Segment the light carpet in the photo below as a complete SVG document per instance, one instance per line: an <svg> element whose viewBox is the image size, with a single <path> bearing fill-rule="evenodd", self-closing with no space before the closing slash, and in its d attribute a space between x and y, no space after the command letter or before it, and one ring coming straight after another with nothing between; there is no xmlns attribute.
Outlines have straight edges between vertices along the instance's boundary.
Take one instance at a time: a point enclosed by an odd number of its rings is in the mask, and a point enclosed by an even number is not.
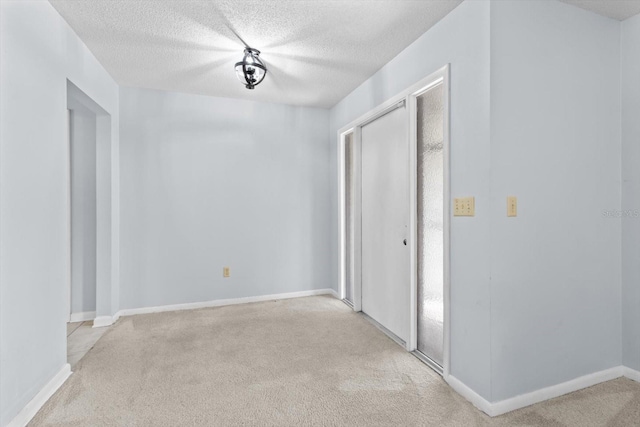
<svg viewBox="0 0 640 427"><path fill-rule="evenodd" d="M362 316L353 312L340 301L328 296L295 299L213 308L144 315L121 318L77 365L73 374L31 421L30 426L341 426L627 426L640 425L640 384L626 379L618 379L495 418L488 417L456 393L434 372L386 336Z"/></svg>

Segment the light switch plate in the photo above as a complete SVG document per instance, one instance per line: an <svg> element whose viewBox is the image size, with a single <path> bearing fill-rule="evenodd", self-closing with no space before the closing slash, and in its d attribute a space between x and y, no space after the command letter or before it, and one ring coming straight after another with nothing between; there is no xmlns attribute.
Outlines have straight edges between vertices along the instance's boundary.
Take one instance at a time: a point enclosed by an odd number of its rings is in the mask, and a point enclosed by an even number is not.
<svg viewBox="0 0 640 427"><path fill-rule="evenodd" d="M516 217L517 215L517 197L515 196L508 196L507 199L507 216L510 217Z"/></svg>
<svg viewBox="0 0 640 427"><path fill-rule="evenodd" d="M223 277L226 278L230 277L230 268L228 267L223 267Z"/></svg>
<svg viewBox="0 0 640 427"><path fill-rule="evenodd" d="M454 216L475 216L475 197L466 197L464 198L454 198Z"/></svg>

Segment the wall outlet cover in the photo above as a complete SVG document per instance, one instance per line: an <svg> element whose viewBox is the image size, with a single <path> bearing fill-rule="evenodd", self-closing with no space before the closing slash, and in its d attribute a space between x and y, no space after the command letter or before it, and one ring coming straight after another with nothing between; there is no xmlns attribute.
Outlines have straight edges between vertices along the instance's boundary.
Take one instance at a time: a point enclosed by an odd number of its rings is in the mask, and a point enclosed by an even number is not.
<svg viewBox="0 0 640 427"><path fill-rule="evenodd" d="M517 215L517 197L515 196L508 196L507 199L507 216L510 217L516 217Z"/></svg>
<svg viewBox="0 0 640 427"><path fill-rule="evenodd" d="M454 198L454 216L475 216L475 197L465 197L463 198Z"/></svg>

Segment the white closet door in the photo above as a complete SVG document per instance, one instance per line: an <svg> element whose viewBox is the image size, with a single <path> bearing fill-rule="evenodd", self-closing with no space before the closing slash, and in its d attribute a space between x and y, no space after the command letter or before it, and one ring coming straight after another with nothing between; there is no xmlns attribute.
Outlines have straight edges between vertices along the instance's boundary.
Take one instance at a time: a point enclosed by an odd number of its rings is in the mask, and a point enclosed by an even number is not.
<svg viewBox="0 0 640 427"><path fill-rule="evenodd" d="M409 204L409 166L408 121L406 108L400 107L365 125L361 128L362 223L362 311L368 315L402 340L407 341L409 333L410 253L408 238Z"/></svg>

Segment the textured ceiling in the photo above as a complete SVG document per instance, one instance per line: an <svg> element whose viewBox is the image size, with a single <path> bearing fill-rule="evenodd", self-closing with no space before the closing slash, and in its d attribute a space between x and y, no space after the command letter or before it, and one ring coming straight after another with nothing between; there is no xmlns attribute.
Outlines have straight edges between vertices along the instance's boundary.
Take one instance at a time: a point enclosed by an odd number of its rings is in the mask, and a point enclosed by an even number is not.
<svg viewBox="0 0 640 427"><path fill-rule="evenodd" d="M561 1L611 18L619 20L624 20L640 13L640 0L559 0Z"/></svg>
<svg viewBox="0 0 640 427"><path fill-rule="evenodd" d="M331 107L349 93L458 5L462 0L223 0L177 1L49 0L67 21L116 81L121 85L308 106ZM251 91L244 88L236 78L233 65L242 58L243 42L259 50L269 70L264 82Z"/></svg>
<svg viewBox="0 0 640 427"><path fill-rule="evenodd" d="M331 107L457 6L462 0L116 0L49 0L83 40L115 80L121 85L308 106ZM253 91L245 89L235 77L234 64L242 58L244 43L260 50L269 71L265 80ZM640 12L640 0L560 0L621 21Z"/></svg>

